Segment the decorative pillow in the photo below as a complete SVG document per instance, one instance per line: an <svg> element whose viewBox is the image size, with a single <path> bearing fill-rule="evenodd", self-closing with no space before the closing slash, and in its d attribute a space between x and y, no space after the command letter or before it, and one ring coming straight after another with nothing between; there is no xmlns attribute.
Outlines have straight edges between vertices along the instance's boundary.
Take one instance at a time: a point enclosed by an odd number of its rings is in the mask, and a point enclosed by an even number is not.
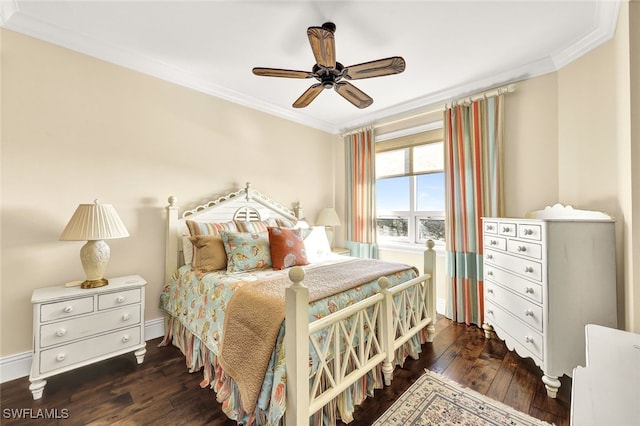
<svg viewBox="0 0 640 426"><path fill-rule="evenodd" d="M197 272L204 273L227 268L227 257L222 237L211 235L198 235L200 236L191 237L190 240L193 244L195 250L194 251L192 266Z"/></svg>
<svg viewBox="0 0 640 426"><path fill-rule="evenodd" d="M268 232L260 233L249 233L221 231L221 235L227 256L227 271L231 273L238 272L242 272L271 267L272 266L268 235Z"/></svg>
<svg viewBox="0 0 640 426"><path fill-rule="evenodd" d="M332 253L330 245L327 238L325 228L322 226L315 226L306 230L308 234L304 239L304 243L308 262L317 262L322 260Z"/></svg>
<svg viewBox="0 0 640 426"><path fill-rule="evenodd" d="M274 227L269 227L268 231L271 254L271 258L273 269L279 270L298 265L306 265L309 263L306 256L305 247L302 237L302 233L300 229L294 229Z"/></svg>
<svg viewBox="0 0 640 426"><path fill-rule="evenodd" d="M276 218L276 222L278 227L287 228L292 228L296 225L296 221L292 221L285 218Z"/></svg>
<svg viewBox="0 0 640 426"><path fill-rule="evenodd" d="M181 237L182 241L183 254L184 264L191 264L193 260L194 250L193 244L190 240L191 237L188 235L184 235L184 233Z"/></svg>
<svg viewBox="0 0 640 426"><path fill-rule="evenodd" d="M268 232L268 226L266 222L260 221L235 221L236 226L237 226L237 232L259 233Z"/></svg>
<svg viewBox="0 0 640 426"><path fill-rule="evenodd" d="M186 220L186 224L189 230L191 236L204 235L220 235L220 231L226 231L237 232L238 230L236 223L232 221L221 223L215 223L201 222L190 220Z"/></svg>

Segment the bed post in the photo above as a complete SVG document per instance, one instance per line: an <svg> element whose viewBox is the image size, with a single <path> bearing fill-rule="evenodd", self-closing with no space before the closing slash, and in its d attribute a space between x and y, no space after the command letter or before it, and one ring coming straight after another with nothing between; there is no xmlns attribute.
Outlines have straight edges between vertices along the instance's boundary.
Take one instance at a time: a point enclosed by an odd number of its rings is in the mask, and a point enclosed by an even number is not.
<svg viewBox="0 0 640 426"><path fill-rule="evenodd" d="M289 279L294 283L286 289L285 294L286 315L285 320L285 361L287 381L286 398L286 410L285 414L286 426L292 426L305 425L309 423L309 323L308 315L309 309L309 289L302 284L304 277L304 270L297 265L289 270Z"/></svg>
<svg viewBox="0 0 640 426"><path fill-rule="evenodd" d="M437 319L436 302L436 253L434 249L435 244L434 241L429 239L425 242L427 248L424 253L424 257L423 274L430 274L431 277L425 292L425 302L429 315L431 315L432 322L427 326L427 342L433 342L435 334L435 324Z"/></svg>
<svg viewBox="0 0 640 426"><path fill-rule="evenodd" d="M390 386L392 380L394 368L394 357L395 353L394 346L394 340L395 338L393 324L393 297L389 291L390 282L388 278L383 276L378 279L378 283L380 287L380 292L384 297L382 303L380 319L381 339L381 345L386 354L382 364L382 371L385 386Z"/></svg>
<svg viewBox="0 0 640 426"><path fill-rule="evenodd" d="M168 199L169 204L166 206L167 214L166 242L165 265L165 282L169 279L174 272L178 269L178 237L177 239L178 231L178 213L177 198L171 195Z"/></svg>

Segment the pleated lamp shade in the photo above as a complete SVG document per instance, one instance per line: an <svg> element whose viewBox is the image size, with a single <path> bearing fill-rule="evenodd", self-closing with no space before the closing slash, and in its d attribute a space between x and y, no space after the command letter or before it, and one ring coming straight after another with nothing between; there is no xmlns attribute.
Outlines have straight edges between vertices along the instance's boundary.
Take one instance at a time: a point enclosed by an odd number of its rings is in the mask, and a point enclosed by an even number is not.
<svg viewBox="0 0 640 426"><path fill-rule="evenodd" d="M102 240L128 237L129 233L112 205L108 204L100 204L97 199L93 204L80 204L74 213L60 237L60 240L75 241Z"/></svg>
<svg viewBox="0 0 640 426"><path fill-rule="evenodd" d="M108 280L103 277L110 258L110 248L104 240L126 237L130 235L112 205L100 204L96 199L94 204L83 204L79 205L60 237L60 240L75 241L88 241L80 250L81 261L87 279L81 283L81 288L94 288L108 285Z"/></svg>

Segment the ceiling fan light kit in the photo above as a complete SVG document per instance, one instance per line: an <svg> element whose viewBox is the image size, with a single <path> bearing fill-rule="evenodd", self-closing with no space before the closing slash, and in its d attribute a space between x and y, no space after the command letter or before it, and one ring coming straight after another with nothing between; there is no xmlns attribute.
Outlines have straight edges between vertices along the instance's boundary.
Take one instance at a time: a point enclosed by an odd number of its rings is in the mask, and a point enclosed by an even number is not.
<svg viewBox="0 0 640 426"><path fill-rule="evenodd" d="M406 65L404 59L398 56L391 57L345 67L341 63L336 61L334 35L336 27L334 23L328 22L319 27L308 27L307 34L316 62L311 72L273 68L263 68L259 67L253 68L253 74L260 76L303 79L310 78L315 78L318 82L309 87L292 105L296 108L302 108L307 106L325 89L333 89L348 101L360 109L370 106L373 102L372 98L346 80L355 80L402 73Z"/></svg>

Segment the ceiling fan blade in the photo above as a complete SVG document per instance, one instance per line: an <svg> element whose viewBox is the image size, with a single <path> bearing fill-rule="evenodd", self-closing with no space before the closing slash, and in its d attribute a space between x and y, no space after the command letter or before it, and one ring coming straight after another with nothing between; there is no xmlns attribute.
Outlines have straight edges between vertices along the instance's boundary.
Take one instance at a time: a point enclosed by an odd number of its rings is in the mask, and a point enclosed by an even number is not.
<svg viewBox="0 0 640 426"><path fill-rule="evenodd" d="M318 83L313 85L302 94L293 104L293 108L302 108L308 106L319 94L324 88L321 83Z"/></svg>
<svg viewBox="0 0 640 426"><path fill-rule="evenodd" d="M347 82L337 82L334 87L337 92L347 100L357 107L361 109L365 108L369 106L373 103L373 99L357 88L351 84Z"/></svg>
<svg viewBox="0 0 640 426"><path fill-rule="evenodd" d="M313 77L312 73L304 71L288 70L285 69L267 68L256 67L252 70L255 75L262 76L276 77L293 78L297 78L301 79Z"/></svg>
<svg viewBox="0 0 640 426"><path fill-rule="evenodd" d="M395 74L402 73L405 69L405 60L401 57L396 56L350 66L345 68L346 69L345 78L352 80L368 78Z"/></svg>
<svg viewBox="0 0 640 426"><path fill-rule="evenodd" d="M321 27L309 27L307 31L310 44L315 58L318 65L330 68L335 68L336 64L335 41L333 32Z"/></svg>

